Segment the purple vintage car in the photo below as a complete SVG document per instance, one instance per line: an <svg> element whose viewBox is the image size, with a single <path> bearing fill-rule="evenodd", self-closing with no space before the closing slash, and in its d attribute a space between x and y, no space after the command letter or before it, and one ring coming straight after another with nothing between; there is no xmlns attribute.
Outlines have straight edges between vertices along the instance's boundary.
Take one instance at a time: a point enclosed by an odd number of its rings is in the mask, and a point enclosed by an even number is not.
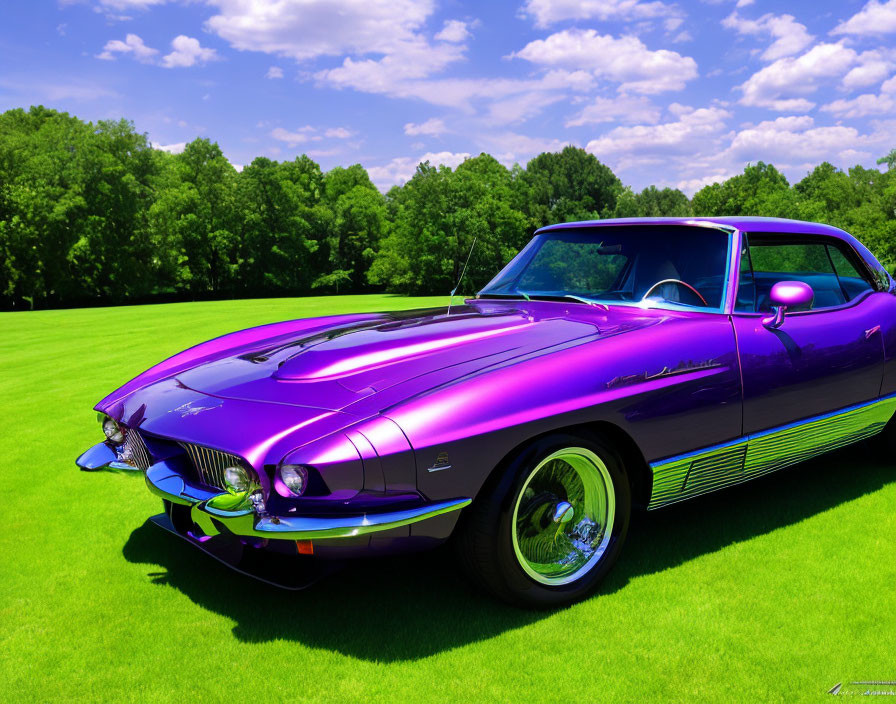
<svg viewBox="0 0 896 704"><path fill-rule="evenodd" d="M511 602L539 607L568 603L590 593L619 556L634 506L653 509L739 483L873 435L889 440L896 399L896 283L858 240L831 226L779 219L728 217L720 218L609 220L546 226L477 296L458 308L292 320L245 330L205 342L154 366L97 404L105 439L76 460L81 469L139 473L166 508L155 520L217 557L270 581L299 587L312 571L342 558L428 548L452 538L462 562L483 586Z"/></svg>

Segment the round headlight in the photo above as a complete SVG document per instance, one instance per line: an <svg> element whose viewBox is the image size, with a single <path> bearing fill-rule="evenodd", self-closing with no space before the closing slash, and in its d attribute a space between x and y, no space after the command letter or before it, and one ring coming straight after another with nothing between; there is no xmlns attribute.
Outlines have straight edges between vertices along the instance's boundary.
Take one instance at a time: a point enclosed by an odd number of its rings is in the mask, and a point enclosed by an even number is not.
<svg viewBox="0 0 896 704"><path fill-rule="evenodd" d="M250 488L250 479L248 474L244 468L236 466L231 466L224 469L224 480L227 490L231 493L235 494L245 492Z"/></svg>
<svg viewBox="0 0 896 704"><path fill-rule="evenodd" d="M298 465L282 465L279 471L281 480L288 490L293 496L298 497L302 495L307 487L308 479L308 471L304 466Z"/></svg>
<svg viewBox="0 0 896 704"><path fill-rule="evenodd" d="M115 443L120 443L124 442L124 433L116 421L111 418L106 418L103 422L103 431L108 440Z"/></svg>

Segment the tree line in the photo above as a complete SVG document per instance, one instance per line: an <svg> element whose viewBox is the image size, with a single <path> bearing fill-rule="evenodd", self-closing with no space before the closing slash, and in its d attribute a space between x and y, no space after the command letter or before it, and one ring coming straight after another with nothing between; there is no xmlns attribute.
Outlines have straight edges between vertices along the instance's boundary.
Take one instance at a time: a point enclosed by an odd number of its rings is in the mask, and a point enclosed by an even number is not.
<svg viewBox="0 0 896 704"><path fill-rule="evenodd" d="M281 163L261 156L237 172L214 142L203 138L191 141L179 155L158 150L126 120L91 123L41 106L0 113L0 307L11 309L182 299L387 291L412 294L445 294L454 286L476 238L463 289L469 293L484 285L528 240L535 229L554 222L613 217L717 215L764 215L828 222L859 236L892 272L896 262L896 149L880 161L889 167L883 172L856 166L844 172L824 162L792 186L774 166L760 162L724 182L705 186L690 199L678 189L650 187L634 193L592 154L571 146L508 169L487 153L468 159L454 169L422 163L410 180L382 195L360 164L324 171L306 155Z"/></svg>

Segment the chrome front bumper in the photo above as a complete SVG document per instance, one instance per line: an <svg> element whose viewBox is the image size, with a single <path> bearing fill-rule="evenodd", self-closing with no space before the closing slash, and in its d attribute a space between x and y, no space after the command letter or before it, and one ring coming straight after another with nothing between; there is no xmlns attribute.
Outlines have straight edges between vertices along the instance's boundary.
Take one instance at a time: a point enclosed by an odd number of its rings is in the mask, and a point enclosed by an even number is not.
<svg viewBox="0 0 896 704"><path fill-rule="evenodd" d="M164 460L156 463L143 472L138 468L118 461L115 452L104 443L99 443L76 460L76 464L84 471L110 471L131 474L143 474L148 488L153 493L173 503L189 506L192 520L210 537L226 531L239 536L292 540L309 540L325 538L348 538L405 526L460 509L472 503L470 498L460 498L392 512L372 513L342 517L275 516L259 515L254 509L224 510L214 506L215 499L231 499L231 494L208 490L187 481Z"/></svg>

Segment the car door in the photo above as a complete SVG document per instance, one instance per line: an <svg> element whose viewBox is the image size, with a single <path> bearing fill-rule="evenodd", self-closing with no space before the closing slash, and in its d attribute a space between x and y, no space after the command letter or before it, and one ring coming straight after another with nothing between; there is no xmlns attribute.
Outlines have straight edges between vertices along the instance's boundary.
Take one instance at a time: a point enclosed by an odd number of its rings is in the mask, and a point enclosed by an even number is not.
<svg viewBox="0 0 896 704"><path fill-rule="evenodd" d="M880 393L884 358L881 326L890 312L891 295L877 292L859 258L848 244L832 236L762 234L744 235L736 305L732 320L736 335L743 380L743 433L750 438L746 471L772 470L804 454L808 456L847 442L868 431L871 420L863 410L856 414L854 407L875 401ZM762 324L772 311L768 293L775 282L788 280L802 281L812 287L816 298L807 310L787 310L783 324L777 330Z"/></svg>

